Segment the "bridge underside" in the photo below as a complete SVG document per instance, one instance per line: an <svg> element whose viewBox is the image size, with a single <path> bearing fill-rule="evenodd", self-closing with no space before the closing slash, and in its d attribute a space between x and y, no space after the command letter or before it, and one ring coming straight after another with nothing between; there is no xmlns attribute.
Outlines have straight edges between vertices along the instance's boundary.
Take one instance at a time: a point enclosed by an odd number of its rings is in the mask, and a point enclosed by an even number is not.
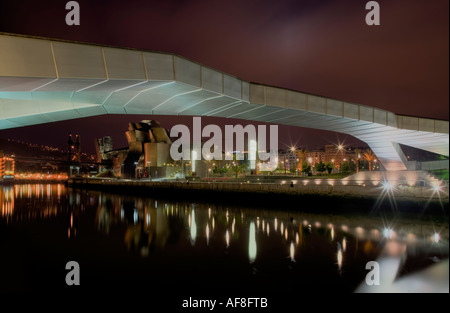
<svg viewBox="0 0 450 313"><path fill-rule="evenodd" d="M367 143L387 170L405 170L405 160L398 143L448 156L449 146L449 122L445 121L397 115L391 112L365 106L279 88L250 83L175 55L79 44L46 40L0 35L0 129L4 129L104 114L140 114L210 116L242 119L334 131L351 135Z"/></svg>

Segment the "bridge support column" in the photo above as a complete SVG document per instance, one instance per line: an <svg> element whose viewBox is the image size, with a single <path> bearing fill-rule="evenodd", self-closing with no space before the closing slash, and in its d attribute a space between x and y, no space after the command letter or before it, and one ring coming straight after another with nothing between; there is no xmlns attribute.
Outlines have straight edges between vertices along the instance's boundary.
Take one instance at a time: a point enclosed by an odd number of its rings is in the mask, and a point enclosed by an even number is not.
<svg viewBox="0 0 450 313"><path fill-rule="evenodd" d="M398 143L391 142L387 141L383 141L372 141L370 142L366 141L370 148L375 154L377 158L381 163L385 171L400 171L407 170L406 162L407 162L406 158Z"/></svg>

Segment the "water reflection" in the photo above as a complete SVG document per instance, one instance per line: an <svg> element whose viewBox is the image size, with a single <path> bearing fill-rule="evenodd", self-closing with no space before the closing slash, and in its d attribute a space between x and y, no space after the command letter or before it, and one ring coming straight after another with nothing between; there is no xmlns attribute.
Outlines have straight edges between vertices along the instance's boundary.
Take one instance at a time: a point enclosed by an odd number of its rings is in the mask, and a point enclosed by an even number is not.
<svg viewBox="0 0 450 313"><path fill-rule="evenodd" d="M340 272L342 268L343 258L343 254L342 249L340 243L337 243L337 259L338 269Z"/></svg>
<svg viewBox="0 0 450 313"><path fill-rule="evenodd" d="M290 269L295 271L311 264L328 264L344 277L350 274L349 264L359 264L363 269L366 262L374 260L381 255L402 255L422 260L433 257L444 259L448 257L448 225L438 231L433 224L402 224L397 219L394 223L374 217L357 218L275 211L264 209L254 209L238 207L223 207L220 203L208 204L158 200L147 198L121 196L91 191L74 191L62 185L35 185L4 186L0 188L1 222L26 226L29 221L44 221L51 219L64 224L64 233L56 234L72 241L84 236L92 236L92 229L106 241L120 239L113 245L121 245L129 252L144 258L155 256L163 250L172 251L181 257L196 251L203 251L202 257L226 252L231 257L244 260L242 252L246 250L245 263L256 267L261 266L267 261L274 267L287 265L280 260L286 260L286 251L289 251ZM272 261L278 256L280 261Z"/></svg>
<svg viewBox="0 0 450 313"><path fill-rule="evenodd" d="M249 259L250 263L253 263L255 261L257 252L256 235L255 225L254 222L252 222L250 223L249 232L249 243L248 247L249 255Z"/></svg>
<svg viewBox="0 0 450 313"><path fill-rule="evenodd" d="M292 262L295 262L295 247L293 242L291 242L290 245L290 258Z"/></svg>
<svg viewBox="0 0 450 313"><path fill-rule="evenodd" d="M192 209L190 219L191 217L190 228L190 232L191 244L194 245L195 245L195 243L197 235L197 226L195 216L195 211L196 210Z"/></svg>

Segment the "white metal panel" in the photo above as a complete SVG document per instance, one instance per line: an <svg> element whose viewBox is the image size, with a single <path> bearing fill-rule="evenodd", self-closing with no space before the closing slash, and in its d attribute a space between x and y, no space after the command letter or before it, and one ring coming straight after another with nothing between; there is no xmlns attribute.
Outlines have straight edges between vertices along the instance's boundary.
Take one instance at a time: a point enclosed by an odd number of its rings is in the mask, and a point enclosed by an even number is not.
<svg viewBox="0 0 450 313"><path fill-rule="evenodd" d="M419 130L422 131L434 132L434 120L422 118L420 118L419 121Z"/></svg>
<svg viewBox="0 0 450 313"><path fill-rule="evenodd" d="M326 112L328 115L332 115L336 116L343 117L343 102L341 101L336 100L332 99L327 99L327 107Z"/></svg>
<svg viewBox="0 0 450 313"><path fill-rule="evenodd" d="M374 122L374 113L373 108L359 105L359 119L363 121L372 122Z"/></svg>
<svg viewBox="0 0 450 313"><path fill-rule="evenodd" d="M224 95L237 99L241 99L242 95L242 91L241 80L238 79L232 76L225 74L223 75Z"/></svg>
<svg viewBox="0 0 450 313"><path fill-rule="evenodd" d="M387 111L382 110L374 108L373 112L374 116L374 122L377 123L384 125L387 125Z"/></svg>
<svg viewBox="0 0 450 313"><path fill-rule="evenodd" d="M306 111L307 109L307 95L303 93L288 90L287 93L287 108Z"/></svg>
<svg viewBox="0 0 450 313"><path fill-rule="evenodd" d="M174 80L173 56L169 54L156 53L144 52L145 66L147 70L147 75L149 80Z"/></svg>
<svg viewBox="0 0 450 313"><path fill-rule="evenodd" d="M23 77L52 77L56 78L56 72L53 59L50 42L51 41L0 35L0 76Z"/></svg>
<svg viewBox="0 0 450 313"><path fill-rule="evenodd" d="M344 102L344 117L354 119L359 119L359 106L355 104Z"/></svg>
<svg viewBox="0 0 450 313"><path fill-rule="evenodd" d="M0 99L0 115L1 119L8 119L14 117L24 116L38 114L39 112L39 108L35 101L29 100L24 100L18 101L11 99Z"/></svg>
<svg viewBox="0 0 450 313"><path fill-rule="evenodd" d="M174 57L175 73L175 77L176 81L184 83L198 87L201 87L201 72L200 65L182 58L176 56Z"/></svg>
<svg viewBox="0 0 450 313"><path fill-rule="evenodd" d="M406 129L415 130L419 130L419 119L415 117L403 116L401 116L401 122L402 120L401 128Z"/></svg>
<svg viewBox="0 0 450 313"><path fill-rule="evenodd" d="M16 77L0 77L0 91L14 92L15 91L30 91L43 86L55 80L57 78L46 78Z"/></svg>
<svg viewBox="0 0 450 313"><path fill-rule="evenodd" d="M109 79L119 79L142 80L146 80L146 76L142 52L131 50L120 49L114 48L104 48L104 53L107 70Z"/></svg>
<svg viewBox="0 0 450 313"><path fill-rule="evenodd" d="M77 44L60 42L52 42L58 72L58 76L62 78L89 78L106 79L106 72L102 54L102 47Z"/></svg>
<svg viewBox="0 0 450 313"><path fill-rule="evenodd" d="M308 95L308 111L325 114L326 112L326 100L325 98L312 95Z"/></svg>
<svg viewBox="0 0 450 313"><path fill-rule="evenodd" d="M223 92L223 78L222 80L223 74L218 71L206 67L202 67L202 88L211 91L222 94Z"/></svg>
<svg viewBox="0 0 450 313"><path fill-rule="evenodd" d="M435 120L435 132L439 133L448 134L449 134L449 121L445 121Z"/></svg>
<svg viewBox="0 0 450 313"><path fill-rule="evenodd" d="M287 108L287 91L283 89L272 87L265 87L266 91L266 104L272 106L284 108Z"/></svg>
<svg viewBox="0 0 450 313"><path fill-rule="evenodd" d="M250 83L250 101L251 103L260 104L265 104L265 89L263 85L261 85Z"/></svg>
<svg viewBox="0 0 450 313"><path fill-rule="evenodd" d="M248 82L242 81L242 100L248 102L249 100L250 88L250 84Z"/></svg>

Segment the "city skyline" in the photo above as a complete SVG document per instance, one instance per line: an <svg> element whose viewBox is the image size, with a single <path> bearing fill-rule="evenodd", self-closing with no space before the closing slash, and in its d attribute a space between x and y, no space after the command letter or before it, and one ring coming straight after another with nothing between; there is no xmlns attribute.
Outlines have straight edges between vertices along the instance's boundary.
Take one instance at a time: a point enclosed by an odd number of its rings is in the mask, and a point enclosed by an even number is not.
<svg viewBox="0 0 450 313"><path fill-rule="evenodd" d="M95 138L106 136L112 136L115 148L125 147L127 145L125 133L128 130L126 126L129 122L147 119L159 121L162 127L169 129L173 126L181 123L192 129L192 117L188 116L128 115L108 115L106 119L104 116L96 117L92 117L49 123L4 130L0 130L0 137L5 139L9 138L13 139L63 148L67 148L67 138L70 132L74 134L79 134L82 142L82 151L93 154L95 153L95 148L94 144ZM328 144L333 144L337 145L342 144L360 147L367 147L367 144L349 135L321 130L316 130L284 125L279 125L279 149L288 149L293 145L299 148L312 149L323 147ZM203 117L204 123L214 123L223 128L226 124L238 125L236 124L249 125L269 125L271 124L261 122L257 123L245 120L208 117ZM52 136L42 136L42 134L50 134L51 132ZM111 125L119 125L119 127L111 127Z"/></svg>

